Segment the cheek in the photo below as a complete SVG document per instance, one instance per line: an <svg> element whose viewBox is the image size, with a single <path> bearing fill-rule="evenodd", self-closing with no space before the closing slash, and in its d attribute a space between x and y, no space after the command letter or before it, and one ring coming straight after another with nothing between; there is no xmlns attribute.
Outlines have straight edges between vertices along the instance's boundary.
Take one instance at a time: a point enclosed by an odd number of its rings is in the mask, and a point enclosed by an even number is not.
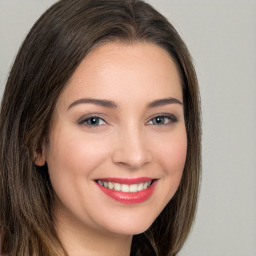
<svg viewBox="0 0 256 256"><path fill-rule="evenodd" d="M93 176L94 172L99 166L105 162L108 157L108 148L103 146L102 143L90 140L84 136L73 134L61 132L53 140L52 139L47 161L50 178L53 188L58 198L57 202L62 203L55 206L61 210L69 209L72 213L71 216L78 214L78 212L84 213L86 207L91 204L90 198L85 195L94 187ZM85 220L87 218L85 214L84 216Z"/></svg>
<svg viewBox="0 0 256 256"><path fill-rule="evenodd" d="M159 161L161 164L166 175L167 176L173 175L176 176L181 176L185 165L187 152L187 139L186 132L184 131L180 133L169 137L164 140L158 148L157 153Z"/></svg>
<svg viewBox="0 0 256 256"><path fill-rule="evenodd" d="M160 209L162 211L164 208L173 197L179 187L183 172L186 160L187 152L187 137L185 127L184 129L180 129L172 133L167 134L161 139L161 143L155 143L155 147L154 151L155 159L157 163L157 168L161 168L162 174L161 178L159 179L157 188L158 196L155 201L155 205L156 209ZM161 198L161 200L158 199Z"/></svg>
<svg viewBox="0 0 256 256"><path fill-rule="evenodd" d="M160 164L163 171L163 179L160 180L161 184L160 185L162 189L162 196L163 200L162 202L165 206L169 202L174 195L177 190L181 180L186 160L187 152L187 137L185 129L183 130L179 130L179 132L173 134L168 136L158 148L157 152L158 159L158 163Z"/></svg>
<svg viewBox="0 0 256 256"><path fill-rule="evenodd" d="M58 182L64 182L71 183L71 182L81 178L86 179L90 179L91 174L95 168L103 163L107 158L108 152L108 148L103 145L100 141L91 140L80 135L73 134L71 135L67 132L60 132L57 138L55 137L50 146L50 150L47 155L47 161L51 178L52 180L56 180Z"/></svg>
<svg viewBox="0 0 256 256"><path fill-rule="evenodd" d="M174 141L172 145L170 146L169 150L166 150L169 156L166 155L166 164L169 168L167 169L171 172L169 173L176 172L183 172L184 167L185 165L187 153L187 142L186 138L181 139L183 140L178 140Z"/></svg>

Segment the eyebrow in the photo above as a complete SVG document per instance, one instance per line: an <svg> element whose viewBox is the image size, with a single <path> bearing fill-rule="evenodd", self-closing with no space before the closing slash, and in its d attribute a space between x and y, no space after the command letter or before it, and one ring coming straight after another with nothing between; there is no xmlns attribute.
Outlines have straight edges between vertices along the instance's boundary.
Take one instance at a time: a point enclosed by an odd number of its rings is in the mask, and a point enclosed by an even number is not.
<svg viewBox="0 0 256 256"><path fill-rule="evenodd" d="M159 99L152 102L148 104L149 109L150 108L162 106L170 104L178 104L183 105L183 103L179 100L175 98L170 97L170 98Z"/></svg>
<svg viewBox="0 0 256 256"><path fill-rule="evenodd" d="M102 99L86 98L83 98L79 99L73 102L68 108L68 110L74 106L78 105L79 104L94 104L100 106L111 108L117 108L117 106L113 101Z"/></svg>
<svg viewBox="0 0 256 256"><path fill-rule="evenodd" d="M118 107L116 103L112 101L103 99L86 98L82 98L75 101L71 104L69 105L68 110L73 107L80 104L94 104L96 105L114 109ZM162 106L170 104L174 104L174 103L182 105L184 104L179 100L175 98L169 97L171 98L165 98L156 100L148 104L147 107L150 108Z"/></svg>

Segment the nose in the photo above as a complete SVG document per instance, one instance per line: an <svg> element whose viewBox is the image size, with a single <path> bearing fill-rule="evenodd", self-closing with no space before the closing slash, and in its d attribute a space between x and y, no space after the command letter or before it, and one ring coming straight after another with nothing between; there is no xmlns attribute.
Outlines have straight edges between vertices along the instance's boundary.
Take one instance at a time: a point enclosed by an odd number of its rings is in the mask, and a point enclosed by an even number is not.
<svg viewBox="0 0 256 256"><path fill-rule="evenodd" d="M130 169L139 169L152 161L152 156L150 152L150 148L148 146L148 142L145 137L142 131L139 131L139 129L127 129L120 132L115 141L114 151L113 154L112 159L114 163L124 166Z"/></svg>

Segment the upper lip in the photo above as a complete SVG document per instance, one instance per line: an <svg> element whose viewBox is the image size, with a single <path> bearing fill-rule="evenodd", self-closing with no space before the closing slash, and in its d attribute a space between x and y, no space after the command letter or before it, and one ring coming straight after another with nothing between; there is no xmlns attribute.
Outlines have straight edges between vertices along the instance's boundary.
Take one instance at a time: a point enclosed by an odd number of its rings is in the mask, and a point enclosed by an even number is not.
<svg viewBox="0 0 256 256"><path fill-rule="evenodd" d="M96 179L96 181L100 180L102 181L118 183L122 184L126 184L130 185L131 184L135 184L144 183L150 181L155 180L154 178L146 177L127 178L115 177L105 177L107 178L102 178Z"/></svg>

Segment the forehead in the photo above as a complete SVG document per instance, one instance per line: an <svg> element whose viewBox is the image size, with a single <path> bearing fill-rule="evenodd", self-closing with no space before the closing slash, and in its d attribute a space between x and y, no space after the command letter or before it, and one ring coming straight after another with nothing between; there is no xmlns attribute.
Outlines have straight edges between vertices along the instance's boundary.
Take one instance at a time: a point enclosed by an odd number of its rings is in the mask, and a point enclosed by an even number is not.
<svg viewBox="0 0 256 256"><path fill-rule="evenodd" d="M142 42L130 44L121 42L109 42L94 49L86 56L75 71L61 96L62 101L65 101L65 105L71 101L81 97L92 97L122 99L121 95L126 96L131 96L130 99L136 100L137 96L153 100L157 97L162 97L166 95L178 98L182 101L182 92L179 74L176 66L169 53L161 47L151 43L146 42Z"/></svg>

